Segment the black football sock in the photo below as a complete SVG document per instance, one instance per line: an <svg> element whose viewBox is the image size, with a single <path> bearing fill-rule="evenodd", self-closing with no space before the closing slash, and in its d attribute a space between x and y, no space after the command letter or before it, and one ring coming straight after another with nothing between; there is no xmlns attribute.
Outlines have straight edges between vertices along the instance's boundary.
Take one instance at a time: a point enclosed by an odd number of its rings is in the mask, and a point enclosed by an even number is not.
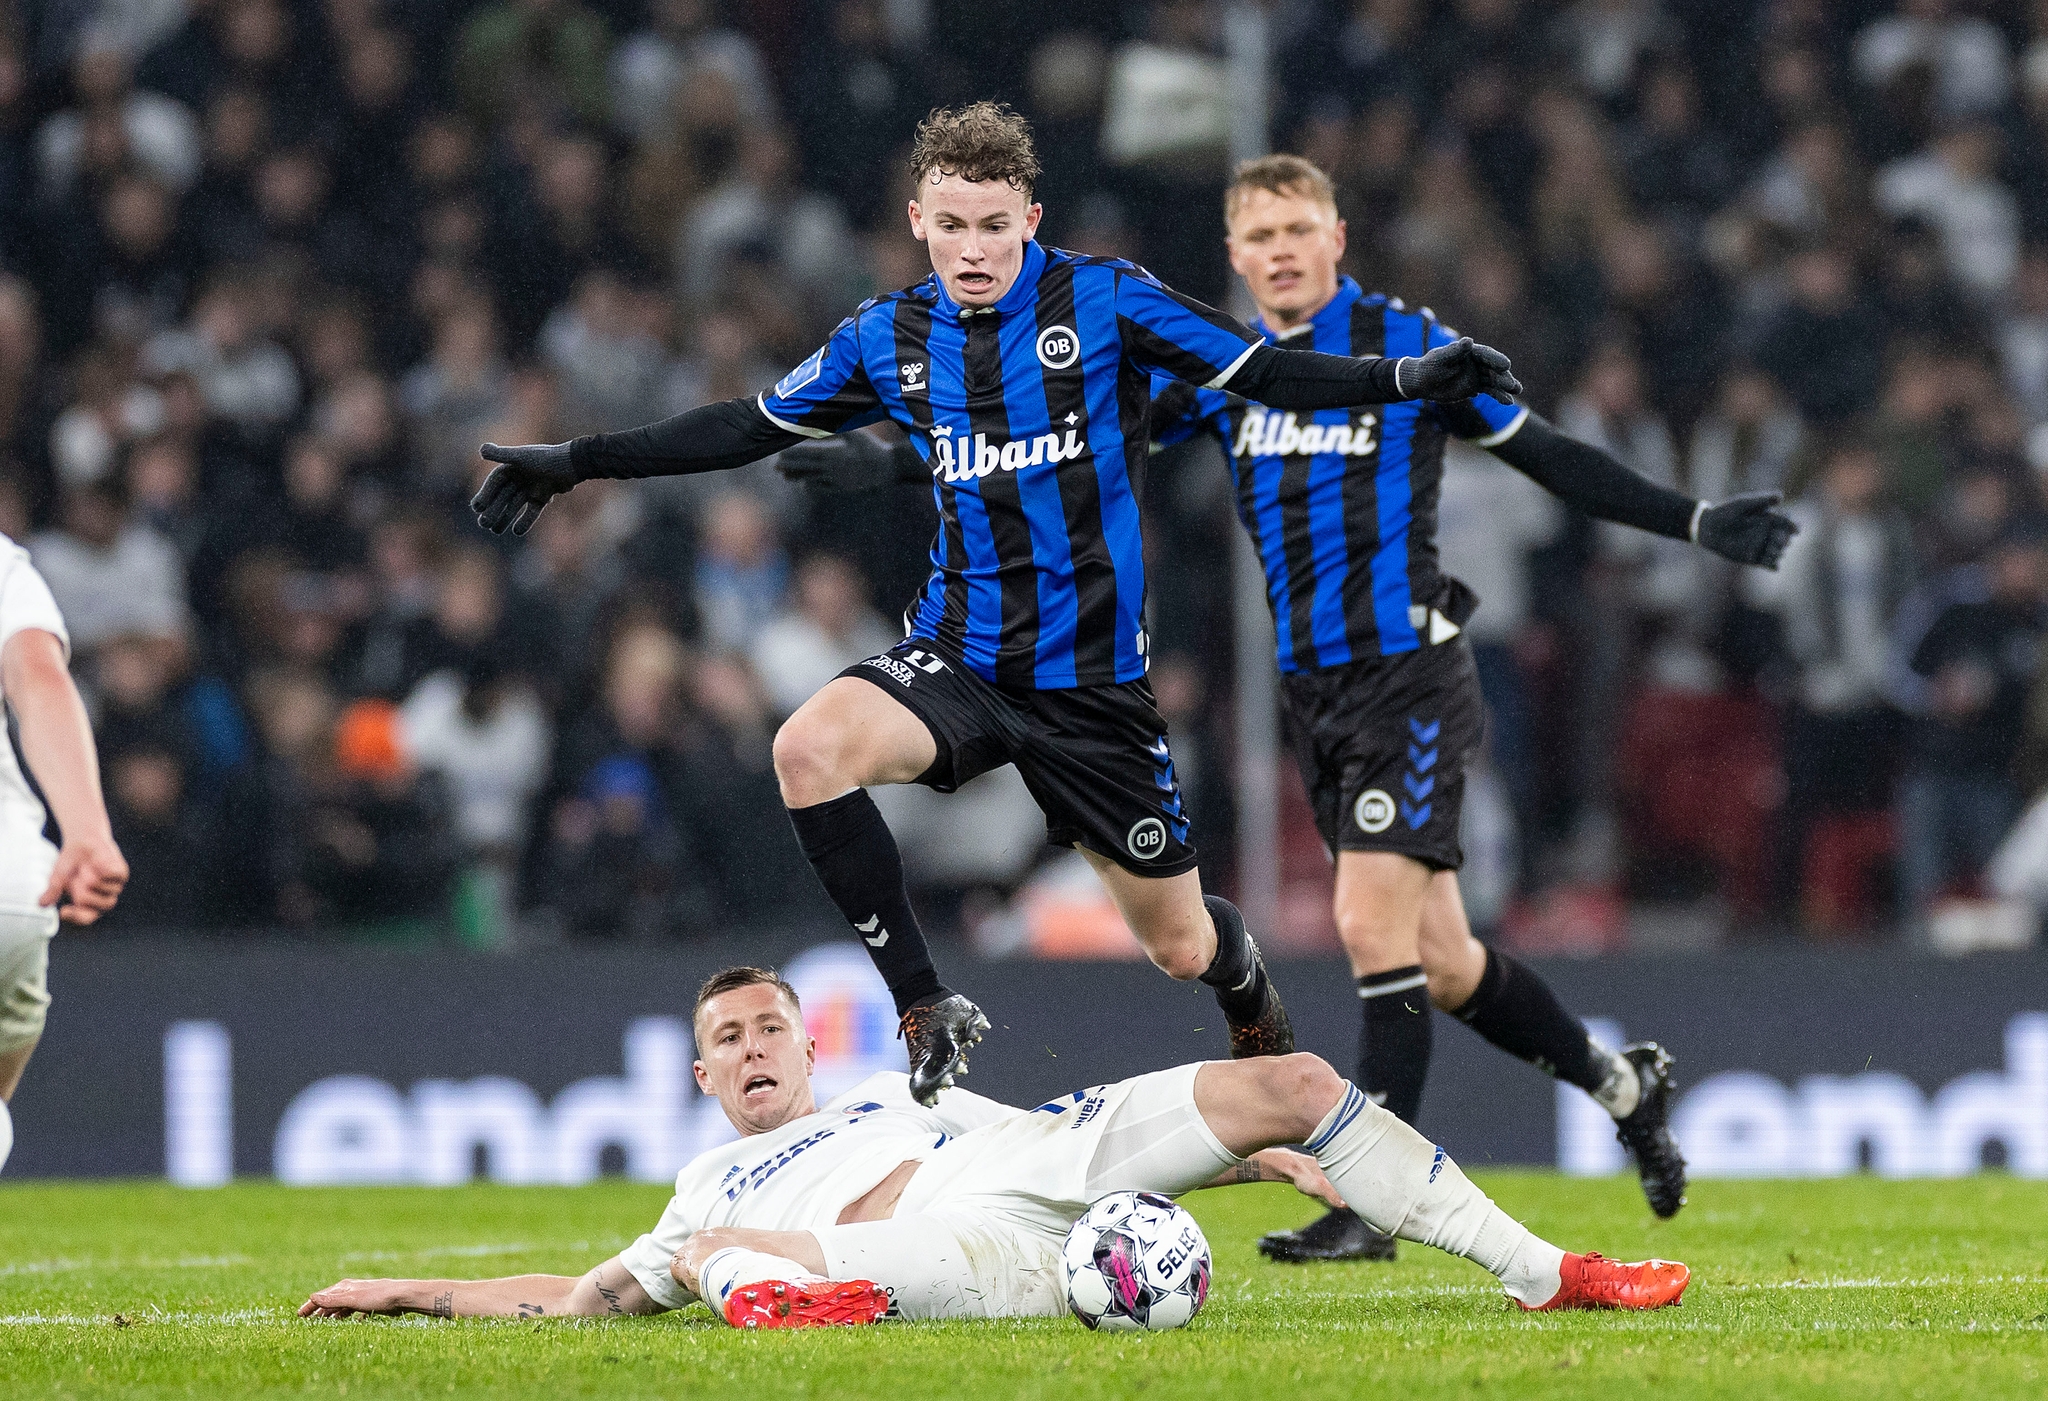
<svg viewBox="0 0 2048 1401"><path fill-rule="evenodd" d="M933 1001L949 992L938 979L926 942L908 901L899 849L880 812L864 789L860 789L820 804L788 811L800 845L832 900L861 937L893 996L899 1016L917 1003Z"/></svg>
<svg viewBox="0 0 2048 1401"><path fill-rule="evenodd" d="M1217 951L1208 969L1199 975L1199 980L1210 986L1227 1020L1240 1026L1254 1021L1264 1009L1267 995L1267 975L1256 957L1240 911L1228 901L1216 896L1203 896L1217 934Z"/></svg>
<svg viewBox="0 0 2048 1401"><path fill-rule="evenodd" d="M1357 1083L1370 1098L1411 1126L1415 1126L1432 1048L1432 1009L1423 968L1418 964L1367 975L1356 980L1363 1014Z"/></svg>
<svg viewBox="0 0 2048 1401"><path fill-rule="evenodd" d="M1583 1025L1567 1010L1549 986L1534 971L1505 954L1489 948L1485 971L1473 996L1453 1014L1499 1048L1561 1080L1592 1092L1599 1090L1612 1073L1612 1054L1593 1043Z"/></svg>

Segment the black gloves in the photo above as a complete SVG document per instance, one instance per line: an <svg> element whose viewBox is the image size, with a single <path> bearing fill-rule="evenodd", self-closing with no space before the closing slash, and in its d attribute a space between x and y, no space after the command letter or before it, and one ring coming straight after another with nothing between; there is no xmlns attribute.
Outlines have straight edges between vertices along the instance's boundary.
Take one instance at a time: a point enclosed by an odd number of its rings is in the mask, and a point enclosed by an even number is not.
<svg viewBox="0 0 2048 1401"><path fill-rule="evenodd" d="M888 447L864 432L852 432L826 439L809 441L784 449L777 460L778 471L789 481L800 483L813 491L855 493L877 490L898 484L926 482L931 471L908 441Z"/></svg>
<svg viewBox="0 0 2048 1401"><path fill-rule="evenodd" d="M1752 565L1775 570L1786 547L1799 528L1796 522L1774 509L1783 499L1781 492L1744 493L1719 504L1701 503L1694 520L1691 534L1696 544L1739 564Z"/></svg>
<svg viewBox="0 0 2048 1401"><path fill-rule="evenodd" d="M1523 388L1511 372L1511 362L1504 353L1473 341L1470 337L1462 337L1454 343L1436 348L1421 357L1403 357L1395 362L1396 387L1404 397L1440 401L1460 401L1487 394L1506 404Z"/></svg>
<svg viewBox="0 0 2048 1401"><path fill-rule="evenodd" d="M494 534L503 534L509 525L516 536L527 534L551 497L574 488L579 479L572 463L570 443L505 447L487 443L479 450L484 459L502 464L490 473L470 504L482 527Z"/></svg>

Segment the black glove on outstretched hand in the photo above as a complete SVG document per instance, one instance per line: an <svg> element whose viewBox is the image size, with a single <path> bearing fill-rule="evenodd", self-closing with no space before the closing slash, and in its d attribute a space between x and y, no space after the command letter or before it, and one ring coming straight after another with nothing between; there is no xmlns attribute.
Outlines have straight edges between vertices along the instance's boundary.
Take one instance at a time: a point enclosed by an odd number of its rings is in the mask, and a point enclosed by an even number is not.
<svg viewBox="0 0 2048 1401"><path fill-rule="evenodd" d="M526 535L552 496L571 490L578 482L569 443L504 447L486 443L480 448L482 458L501 464L490 473L470 504L482 527L494 534L503 534L509 525L516 537Z"/></svg>
<svg viewBox="0 0 2048 1401"><path fill-rule="evenodd" d="M1775 570L1788 543L1800 530L1796 522L1775 509L1783 499L1782 493L1773 491L1738 495L1718 504L1703 504L1696 515L1692 533L1696 544L1736 563Z"/></svg>
<svg viewBox="0 0 2048 1401"><path fill-rule="evenodd" d="M1511 371L1511 361L1502 351L1474 342L1468 335L1449 345L1440 346L1419 357L1401 357L1395 364L1396 388L1411 398L1456 402L1486 394L1506 404L1523 388Z"/></svg>
<svg viewBox="0 0 2048 1401"><path fill-rule="evenodd" d="M856 493L872 491L899 484L924 482L930 471L908 441L888 447L865 432L851 432L828 439L809 441L784 449L777 459L777 469L784 478L820 493Z"/></svg>

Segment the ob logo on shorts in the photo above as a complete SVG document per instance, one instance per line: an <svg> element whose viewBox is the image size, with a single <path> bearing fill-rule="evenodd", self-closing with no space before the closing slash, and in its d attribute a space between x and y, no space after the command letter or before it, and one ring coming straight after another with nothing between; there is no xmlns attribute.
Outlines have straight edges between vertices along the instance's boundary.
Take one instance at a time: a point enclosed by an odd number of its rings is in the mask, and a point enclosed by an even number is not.
<svg viewBox="0 0 2048 1401"><path fill-rule="evenodd" d="M1370 789L1360 794L1354 806L1354 818L1359 828L1368 834L1379 834L1390 827L1396 815L1395 804L1387 792L1377 789Z"/></svg>
<svg viewBox="0 0 2048 1401"><path fill-rule="evenodd" d="M1080 349L1076 333L1065 325L1054 325L1042 331L1037 340L1036 353L1042 364L1049 369L1064 369L1074 364L1079 357Z"/></svg>
<svg viewBox="0 0 2048 1401"><path fill-rule="evenodd" d="M1166 831L1162 821L1155 817L1146 817L1134 824L1127 835L1127 848L1132 856L1141 861L1153 861L1164 852L1166 844Z"/></svg>

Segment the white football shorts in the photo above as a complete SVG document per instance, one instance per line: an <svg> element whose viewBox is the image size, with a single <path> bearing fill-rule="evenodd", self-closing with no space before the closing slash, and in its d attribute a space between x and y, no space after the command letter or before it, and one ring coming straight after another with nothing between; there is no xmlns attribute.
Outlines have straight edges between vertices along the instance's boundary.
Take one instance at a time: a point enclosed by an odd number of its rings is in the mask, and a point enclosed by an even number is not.
<svg viewBox="0 0 2048 1401"><path fill-rule="evenodd" d="M1240 1161L1218 1141L1195 1108L1194 1087L1198 1063L1076 1092L1036 1110L953 1138L931 1154L911 1178L891 1219L814 1230L831 1278L872 1280L890 1291L893 1315L913 1319L1059 1315L1066 1311L1060 1256L1067 1232L1093 1201L1112 1191L1130 1189L1176 1194L1204 1185Z"/></svg>
<svg viewBox="0 0 2048 1401"><path fill-rule="evenodd" d="M55 908L33 914L0 912L0 1055L32 1045L42 1036L50 999L47 987L48 946L58 927L59 917Z"/></svg>

